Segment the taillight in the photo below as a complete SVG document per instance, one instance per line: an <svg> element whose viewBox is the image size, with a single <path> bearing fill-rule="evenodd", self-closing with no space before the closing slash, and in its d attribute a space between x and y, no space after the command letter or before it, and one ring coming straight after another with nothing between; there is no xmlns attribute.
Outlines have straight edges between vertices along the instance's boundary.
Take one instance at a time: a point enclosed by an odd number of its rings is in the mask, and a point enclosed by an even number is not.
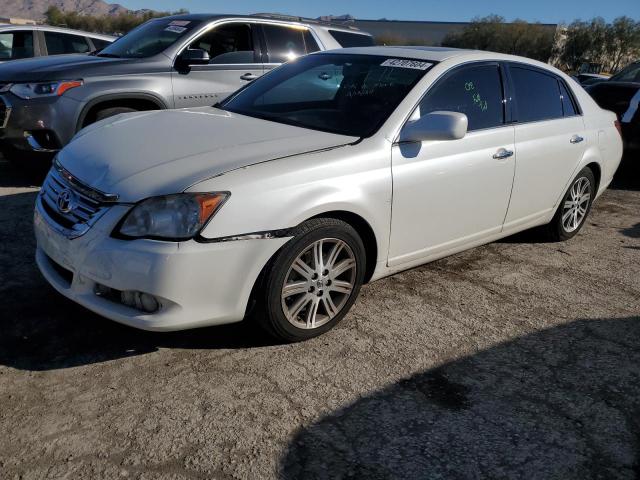
<svg viewBox="0 0 640 480"><path fill-rule="evenodd" d="M622 137L622 129L620 121L616 120L614 121L614 125L616 128L621 137Z"/></svg>

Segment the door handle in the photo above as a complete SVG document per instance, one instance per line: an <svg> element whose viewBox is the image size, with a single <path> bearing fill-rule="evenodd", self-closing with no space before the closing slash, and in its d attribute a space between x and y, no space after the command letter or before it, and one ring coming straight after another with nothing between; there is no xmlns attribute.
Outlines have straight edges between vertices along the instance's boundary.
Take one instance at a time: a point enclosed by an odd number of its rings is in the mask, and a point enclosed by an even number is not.
<svg viewBox="0 0 640 480"><path fill-rule="evenodd" d="M508 150L504 148L500 148L493 156L494 159L502 160L510 157L513 156L514 152L510 150Z"/></svg>
<svg viewBox="0 0 640 480"><path fill-rule="evenodd" d="M574 135L570 140L570 143L575 144L577 144L583 141L584 139L584 138L578 135Z"/></svg>
<svg viewBox="0 0 640 480"><path fill-rule="evenodd" d="M258 76L254 74L250 73L246 73L242 75L241 74L240 79L243 80L248 81L252 81L258 78Z"/></svg>

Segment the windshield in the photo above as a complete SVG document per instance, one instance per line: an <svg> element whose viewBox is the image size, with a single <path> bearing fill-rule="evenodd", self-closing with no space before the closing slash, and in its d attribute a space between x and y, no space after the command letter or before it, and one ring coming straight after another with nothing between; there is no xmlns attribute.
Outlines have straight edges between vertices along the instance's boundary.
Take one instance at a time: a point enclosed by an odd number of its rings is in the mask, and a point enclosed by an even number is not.
<svg viewBox="0 0 640 480"><path fill-rule="evenodd" d="M165 50L187 34L197 26L200 22L185 20L179 20L159 19L150 21L133 30L102 50L96 55L101 56L119 58L141 58L150 57L160 53Z"/></svg>
<svg viewBox="0 0 640 480"><path fill-rule="evenodd" d="M640 63L635 63L628 66L615 75L610 78L611 81L632 82L640 82Z"/></svg>
<svg viewBox="0 0 640 480"><path fill-rule="evenodd" d="M287 63L257 80L221 104L220 108L231 112L297 126L351 136L368 137L374 134L426 72L432 67L433 63L382 56L338 54L315 54Z"/></svg>

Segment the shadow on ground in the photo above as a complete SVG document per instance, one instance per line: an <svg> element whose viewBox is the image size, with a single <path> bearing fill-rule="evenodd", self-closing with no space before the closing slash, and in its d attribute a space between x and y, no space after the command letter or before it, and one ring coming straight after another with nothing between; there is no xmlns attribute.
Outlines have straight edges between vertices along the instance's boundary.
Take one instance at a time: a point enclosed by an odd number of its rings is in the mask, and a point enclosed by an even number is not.
<svg viewBox="0 0 640 480"><path fill-rule="evenodd" d="M632 238L640 238L640 223L638 223L633 226L628 228L622 229L621 232L626 236Z"/></svg>
<svg viewBox="0 0 640 480"><path fill-rule="evenodd" d="M43 163L23 165L21 169L3 160L0 155L0 188L5 187L9 188L14 187L18 188L23 187L38 187L42 184L48 170L48 166Z"/></svg>
<svg viewBox="0 0 640 480"><path fill-rule="evenodd" d="M282 478L327 479L356 478L378 479L399 478L441 479L502 478L579 479L594 478L638 478L640 446L640 317L605 320L585 320L529 335L403 380L331 414L296 434L281 462Z"/></svg>
<svg viewBox="0 0 640 480"><path fill-rule="evenodd" d="M625 190L640 191L640 152L636 152L634 153L626 153L618 169L610 186L610 188L620 190Z"/></svg>
<svg viewBox="0 0 640 480"><path fill-rule="evenodd" d="M105 361L152 352L164 347L171 348L203 348L207 349L259 347L269 344L269 340L252 325L238 324L192 331L169 333L150 333L119 325L94 314L59 295L41 276L37 269L34 258L35 246L32 223L33 209L37 193L33 191L0 196L0 315L0 364L20 369L34 371L65 368Z"/></svg>

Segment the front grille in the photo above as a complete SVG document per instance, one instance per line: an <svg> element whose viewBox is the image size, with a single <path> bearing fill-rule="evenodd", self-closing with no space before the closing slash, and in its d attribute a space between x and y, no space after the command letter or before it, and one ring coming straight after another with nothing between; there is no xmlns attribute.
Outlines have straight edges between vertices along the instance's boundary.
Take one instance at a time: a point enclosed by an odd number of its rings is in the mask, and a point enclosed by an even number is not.
<svg viewBox="0 0 640 480"><path fill-rule="evenodd" d="M108 210L110 204L91 198L90 194L98 198L101 192L93 191L84 186L81 190L66 179L59 168L53 166L46 178L40 192L40 201L43 209L51 221L69 237L74 238L81 236Z"/></svg>

